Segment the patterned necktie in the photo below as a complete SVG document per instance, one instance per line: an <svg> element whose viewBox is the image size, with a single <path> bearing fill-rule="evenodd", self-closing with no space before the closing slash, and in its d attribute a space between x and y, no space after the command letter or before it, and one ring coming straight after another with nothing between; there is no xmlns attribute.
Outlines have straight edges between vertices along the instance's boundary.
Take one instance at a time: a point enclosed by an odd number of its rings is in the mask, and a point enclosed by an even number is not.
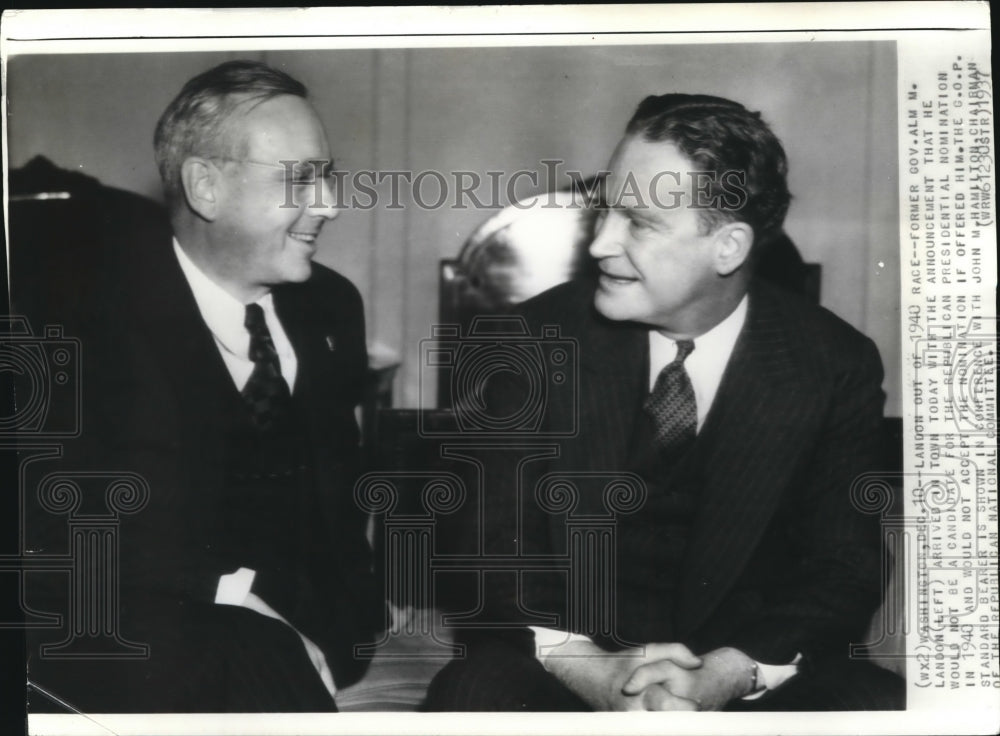
<svg viewBox="0 0 1000 736"><path fill-rule="evenodd" d="M697 426L697 415L696 402L692 385L683 363L694 349L693 340L679 340L677 344L677 354L674 360L662 369L651 392L644 402L644 409L653 418L655 425L654 443L662 450L670 450L695 437Z"/></svg>
<svg viewBox="0 0 1000 736"><path fill-rule="evenodd" d="M242 396L250 411L252 420L257 428L262 431L270 430L290 403L290 392L280 370L280 361L265 320L263 309L257 304L247 304L244 325L250 334L249 357L255 364L249 379L241 392Z"/></svg>

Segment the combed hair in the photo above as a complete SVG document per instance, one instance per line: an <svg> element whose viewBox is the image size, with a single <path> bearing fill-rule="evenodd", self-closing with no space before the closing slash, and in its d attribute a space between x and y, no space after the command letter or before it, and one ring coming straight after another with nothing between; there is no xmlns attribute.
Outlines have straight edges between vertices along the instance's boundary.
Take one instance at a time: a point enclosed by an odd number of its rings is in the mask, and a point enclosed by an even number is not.
<svg viewBox="0 0 1000 736"><path fill-rule="evenodd" d="M259 62L240 60L223 63L189 80L160 117L154 135L155 157L168 201L173 204L182 199L181 167L185 159L193 155L238 155L226 149L224 134L227 123L238 108L256 105L281 95L290 95L307 98L307 91L304 85L287 74Z"/></svg>
<svg viewBox="0 0 1000 736"><path fill-rule="evenodd" d="M787 159L781 143L756 111L751 112L738 103L720 97L674 93L648 97L641 102L626 128L626 135L640 135L648 142L671 142L693 163L697 170L714 173L715 186L709 190L717 202L722 193L718 186L719 178L728 172L742 172L745 177L744 190L747 199L741 208L712 207L698 210L703 230L707 233L728 222L745 222L753 228L756 242L766 239L780 231L791 199L787 184Z"/></svg>

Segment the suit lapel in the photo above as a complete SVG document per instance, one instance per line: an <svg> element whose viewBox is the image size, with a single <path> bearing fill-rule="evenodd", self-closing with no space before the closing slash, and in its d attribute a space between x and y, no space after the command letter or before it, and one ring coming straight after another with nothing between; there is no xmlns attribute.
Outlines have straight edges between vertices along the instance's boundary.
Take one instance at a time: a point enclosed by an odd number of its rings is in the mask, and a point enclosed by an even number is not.
<svg viewBox="0 0 1000 736"><path fill-rule="evenodd" d="M648 370L648 329L640 325L613 324L595 316L587 322L580 343L582 361L579 412L577 418L580 441L567 442L566 463L567 468L606 471L622 468L627 461L636 408L644 393Z"/></svg>
<svg viewBox="0 0 1000 736"><path fill-rule="evenodd" d="M135 314L140 333L136 338L148 345L156 366L160 369L177 403L177 413L185 431L197 436L196 442L208 444L207 450L219 435L216 429L225 416L224 407L238 395L235 386L208 328L201 317L192 292L168 243L162 247L151 248L139 257L143 275L131 281L131 288L138 290L131 302L140 305Z"/></svg>
<svg viewBox="0 0 1000 736"><path fill-rule="evenodd" d="M308 285L280 285L273 289L275 311L295 352L298 365L297 376L292 392L302 417L307 421L311 436L325 445L337 440L330 435L333 430L329 410L335 403L335 393L342 388L341 379L344 374L342 339L339 333L341 326L338 314L317 313L319 302L309 300L307 292Z"/></svg>
<svg viewBox="0 0 1000 736"><path fill-rule="evenodd" d="M227 420L239 395L212 335L201 316L193 295L170 245L166 243L135 256L132 273L141 277L129 279L133 293L130 303L140 305L133 316L137 325L137 339L148 345L155 365L160 367L178 403L178 413L188 432L211 449L222 434L218 430ZM320 428L329 422L323 408L331 406L343 360L337 315L318 314L309 297L307 284L275 286L272 293L276 312L296 354L298 369L292 396L308 397L299 404L312 428ZM332 439L326 430L313 434L327 443Z"/></svg>
<svg viewBox="0 0 1000 736"><path fill-rule="evenodd" d="M289 387L293 395L299 394L303 391L303 387L309 383L308 373L314 347L312 343L309 327L302 317L302 310L296 298L294 293L277 286L272 292L275 311L295 353L298 366L296 376L295 385Z"/></svg>
<svg viewBox="0 0 1000 736"><path fill-rule="evenodd" d="M741 573L771 519L809 433L802 431L802 419L820 415L816 397L803 386L795 352L796 342L771 297L755 290L751 295L747 324L735 347L700 438L704 453L701 503L690 534L686 561L682 568L674 613L678 636L682 638L695 630L723 599Z"/></svg>

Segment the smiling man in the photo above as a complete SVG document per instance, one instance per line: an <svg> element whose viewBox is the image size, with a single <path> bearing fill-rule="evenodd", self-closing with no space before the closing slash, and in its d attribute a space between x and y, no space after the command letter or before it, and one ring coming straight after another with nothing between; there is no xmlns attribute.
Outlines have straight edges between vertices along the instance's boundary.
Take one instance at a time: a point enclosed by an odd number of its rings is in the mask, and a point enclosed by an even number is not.
<svg viewBox="0 0 1000 736"><path fill-rule="evenodd" d="M872 342L826 310L754 279L756 252L780 229L790 200L783 147L759 115L730 100L700 95L667 94L642 101L613 155L591 254L598 268L597 281L569 282L522 305L533 334L554 323L580 346L579 399L557 391L546 397L546 420L554 427L579 427L552 460L525 464L520 488L495 490L487 502L486 521L513 518L503 510L519 492L520 526L494 536L526 556L566 554L568 517L545 511L535 496L537 478L630 476L644 481L645 501L639 511L616 519L614 556L602 559L610 596L584 611L572 610L565 576L522 570L517 584L492 583L486 594L488 619L506 626L467 635L468 655L445 668L432 685L427 706L438 710L785 710L902 708L903 681L894 674L848 656L850 643L861 643L880 598L882 552L878 521L851 503L852 481L877 465L883 395L881 362ZM493 415L508 416L531 390L510 374L491 390ZM605 514L609 500L580 480L576 514ZM527 627L545 613L576 628Z"/></svg>
<svg viewBox="0 0 1000 736"><path fill-rule="evenodd" d="M92 334L85 335L85 432L77 453L89 466L138 473L150 484L149 505L122 524L120 532L121 632L126 639L149 645L149 656L143 660L58 662L42 658L32 662L32 678L56 697L84 711L331 711L337 689L358 678L364 666L353 657L353 645L371 641L384 617L361 516L351 500L360 440L353 408L359 403L367 361L361 296L345 278L313 262L320 230L337 214L329 181L332 165L326 133L300 82L260 63L233 60L191 79L162 115L155 133L156 158L166 191L173 235L138 243L108 264Z"/></svg>

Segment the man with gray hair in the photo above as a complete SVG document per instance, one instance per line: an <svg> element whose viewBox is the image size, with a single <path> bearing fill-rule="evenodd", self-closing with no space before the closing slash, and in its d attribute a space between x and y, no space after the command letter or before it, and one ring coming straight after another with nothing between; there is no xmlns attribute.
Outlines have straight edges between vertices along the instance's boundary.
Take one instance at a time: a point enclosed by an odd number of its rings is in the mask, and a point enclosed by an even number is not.
<svg viewBox="0 0 1000 736"><path fill-rule="evenodd" d="M151 647L145 661L32 661L32 677L39 685L83 711L334 711L336 690L360 677L364 665L352 656L355 644L371 642L385 615L360 514L351 493L359 457L359 433L353 410L360 400L366 365L363 310L359 292L346 278L312 261L321 228L338 214L330 184L332 163L325 131L300 82L262 63L232 60L189 80L163 114L155 131L156 158L166 191L172 234L138 243L108 261L92 334L84 335L85 430L78 451L91 465L139 472L150 486L149 504L120 526L121 635Z"/></svg>

